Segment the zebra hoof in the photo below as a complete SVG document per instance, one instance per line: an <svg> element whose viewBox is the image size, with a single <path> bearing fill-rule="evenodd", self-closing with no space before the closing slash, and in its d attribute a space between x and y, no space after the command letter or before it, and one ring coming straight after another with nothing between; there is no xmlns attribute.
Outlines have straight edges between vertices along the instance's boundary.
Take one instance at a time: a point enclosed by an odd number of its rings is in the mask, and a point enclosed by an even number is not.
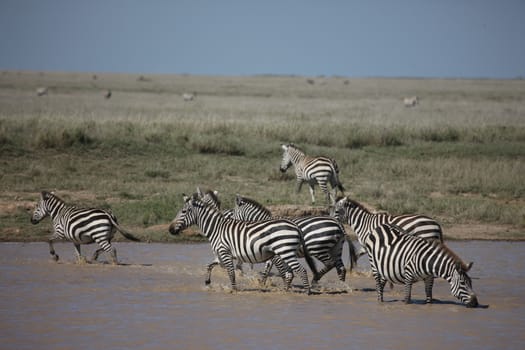
<svg viewBox="0 0 525 350"><path fill-rule="evenodd" d="M52 255L52 260L56 262L59 260L59 256L57 254L53 254L55 255Z"/></svg>
<svg viewBox="0 0 525 350"><path fill-rule="evenodd" d="M208 286L210 285L211 281L212 280L205 280L205 285Z"/></svg>

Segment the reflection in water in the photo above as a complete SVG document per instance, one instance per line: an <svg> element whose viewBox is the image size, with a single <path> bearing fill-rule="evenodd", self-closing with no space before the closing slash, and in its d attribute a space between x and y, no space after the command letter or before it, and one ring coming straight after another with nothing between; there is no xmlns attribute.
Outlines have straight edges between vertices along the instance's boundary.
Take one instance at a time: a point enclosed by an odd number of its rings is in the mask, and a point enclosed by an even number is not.
<svg viewBox="0 0 525 350"><path fill-rule="evenodd" d="M240 292L231 293L226 273L220 267L214 270L211 287L204 287L204 266L213 258L209 244L147 244L117 243L123 267L104 264L75 264L72 244L58 244L56 249L64 260L60 263L50 262L46 243L0 243L0 334L3 340L2 349L90 348L157 349L177 348L214 349L278 348L295 349L311 348L320 349L354 348L377 349L442 349L448 346L465 349L520 348L525 340L522 329L525 319L525 307L522 299L525 294L525 243L491 242L451 242L450 246L465 260L475 262L471 274L474 288L482 304L491 304L488 309L467 309L451 296L447 281L437 280L433 295L441 301L433 305L424 305L424 286L421 282L413 286L414 305L403 305L403 286L396 285L393 290L385 289L385 303L377 304L375 289L366 259L361 258L357 271L348 275L346 284L340 283L334 270L323 278L317 295L303 295L299 281L294 281L294 292L283 292L281 278L274 276L262 290L258 283L259 266L253 271L246 267L244 275L238 277ZM87 256L91 255L91 246L84 249Z"/></svg>

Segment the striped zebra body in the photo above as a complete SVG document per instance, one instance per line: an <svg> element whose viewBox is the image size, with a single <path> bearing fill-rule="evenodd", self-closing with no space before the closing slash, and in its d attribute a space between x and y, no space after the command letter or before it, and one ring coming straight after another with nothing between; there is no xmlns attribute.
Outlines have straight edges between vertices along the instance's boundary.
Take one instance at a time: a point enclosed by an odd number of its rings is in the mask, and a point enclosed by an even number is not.
<svg viewBox="0 0 525 350"><path fill-rule="evenodd" d="M307 293L311 293L306 270L298 261L298 252L304 243L299 230L295 224L288 220L269 220L260 222L248 223L225 218L217 209L195 198L184 196L184 205L170 225L169 230L171 234L177 234L185 228L195 223L210 242L216 258L208 267L208 273L206 281L208 285L213 267L219 264L226 268L233 291L237 289L236 285L233 259L235 258L242 262L253 263L258 263L273 259L283 273L286 274L288 267L300 276ZM313 260L307 255L306 260L313 272L317 273ZM289 276L288 288L294 276Z"/></svg>
<svg viewBox="0 0 525 350"><path fill-rule="evenodd" d="M325 216L308 216L310 217L287 218L295 223L300 229L304 239L306 249L310 256L317 258L325 265L314 278L312 282L316 284L321 277L335 267L340 280L345 282L346 272L342 259L342 254L343 244L347 236L341 224L333 218ZM233 218L237 220L248 221L257 221L271 219L272 217L271 212L259 203L251 199L237 195L236 198L236 205L233 211ZM357 259L353 245L349 240L349 249L351 268ZM263 277L265 281L271 268L271 262L268 262Z"/></svg>
<svg viewBox="0 0 525 350"><path fill-rule="evenodd" d="M368 252L373 275L375 279L378 296L378 301L383 302L383 292L386 282L405 284L405 302L410 304L412 284L421 280L425 281L426 303L432 303L432 280L437 277L443 278L449 282L452 294L468 307L476 307L478 303L477 298L472 289L471 280L467 273L471 266L466 265L448 248L444 245L407 234L397 226L386 224L382 224L375 228L368 236L365 241L365 246Z"/></svg>
<svg viewBox="0 0 525 350"><path fill-rule="evenodd" d="M280 167L281 172L285 172L292 164L295 170L297 183L295 192L299 192L304 182L307 182L309 186L312 202L315 203L314 189L314 185L318 184L321 189L325 194L329 204L333 204L338 188L344 194L344 188L339 179L339 169L335 160L327 157L310 157L306 155L293 144L282 145L283 152L283 156ZM328 189L328 183L333 189L333 195Z"/></svg>
<svg viewBox="0 0 525 350"><path fill-rule="evenodd" d="M443 242L441 225L432 218L422 215L390 215L386 213L373 213L356 201L346 196L338 201L335 206L335 216L342 222L347 222L357 235L359 241L363 246L367 237L374 228L382 224L389 224L398 226L407 233L421 238Z"/></svg>
<svg viewBox="0 0 525 350"><path fill-rule="evenodd" d="M67 240L73 242L78 261L84 260L81 254L80 244L89 244L95 242L101 247L95 251L92 259L96 261L99 255L102 251L107 252L110 256L113 263L118 264L115 248L111 245L111 241L114 235L116 229L120 232L128 239L135 241L140 241L135 237L126 231L119 226L114 215L105 211L100 209L80 208L68 205L62 200L54 194L43 191L40 200L36 207L32 216L31 221L34 225L38 223L47 216L51 216L53 223L54 232L49 241L50 253L56 262L60 257L55 253L53 245L54 240Z"/></svg>

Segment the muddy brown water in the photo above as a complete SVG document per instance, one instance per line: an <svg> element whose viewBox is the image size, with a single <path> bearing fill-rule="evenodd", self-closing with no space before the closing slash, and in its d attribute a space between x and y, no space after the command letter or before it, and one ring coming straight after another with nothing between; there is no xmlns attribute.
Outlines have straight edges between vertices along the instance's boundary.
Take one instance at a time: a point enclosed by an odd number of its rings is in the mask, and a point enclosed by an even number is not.
<svg viewBox="0 0 525 350"><path fill-rule="evenodd" d="M501 242L468 241L448 243L464 260L476 262L470 274L480 302L489 308L466 309L450 294L448 283L437 279L433 294L440 302L425 306L423 285L419 283L413 287L414 305L402 304L403 287L396 285L392 291L386 290L384 304L378 304L367 259L361 258L356 272L347 275L347 282L341 285L334 270L323 278L316 295L303 295L299 281L294 280L294 291L283 292L280 278L274 276L262 291L257 282L258 266L253 270L246 266L244 275L237 278L241 292L230 293L228 277L222 269L215 268L210 288L204 286L204 266L213 258L209 244L153 244L115 243L123 265L95 264L75 264L72 244L57 244L56 249L61 258L59 263L51 262L46 243L0 243L0 349L329 349L523 349L525 342L525 271L525 242ZM89 257L96 246L83 246L83 252Z"/></svg>

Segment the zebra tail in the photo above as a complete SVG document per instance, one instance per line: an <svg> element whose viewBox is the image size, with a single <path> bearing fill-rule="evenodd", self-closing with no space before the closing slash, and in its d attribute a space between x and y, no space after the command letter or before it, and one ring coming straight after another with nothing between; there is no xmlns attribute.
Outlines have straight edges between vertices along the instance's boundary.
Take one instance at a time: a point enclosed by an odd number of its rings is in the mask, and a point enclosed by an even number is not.
<svg viewBox="0 0 525 350"><path fill-rule="evenodd" d="M358 257L355 248L349 236L347 235L345 235L349 250L350 272L356 265L357 267L357 263Z"/></svg>
<svg viewBox="0 0 525 350"><path fill-rule="evenodd" d="M141 240L140 239L136 237L128 231L127 231L120 226L117 222L115 217L114 216L110 214L109 216L110 216L112 223L115 227L126 239L136 242L141 242Z"/></svg>

